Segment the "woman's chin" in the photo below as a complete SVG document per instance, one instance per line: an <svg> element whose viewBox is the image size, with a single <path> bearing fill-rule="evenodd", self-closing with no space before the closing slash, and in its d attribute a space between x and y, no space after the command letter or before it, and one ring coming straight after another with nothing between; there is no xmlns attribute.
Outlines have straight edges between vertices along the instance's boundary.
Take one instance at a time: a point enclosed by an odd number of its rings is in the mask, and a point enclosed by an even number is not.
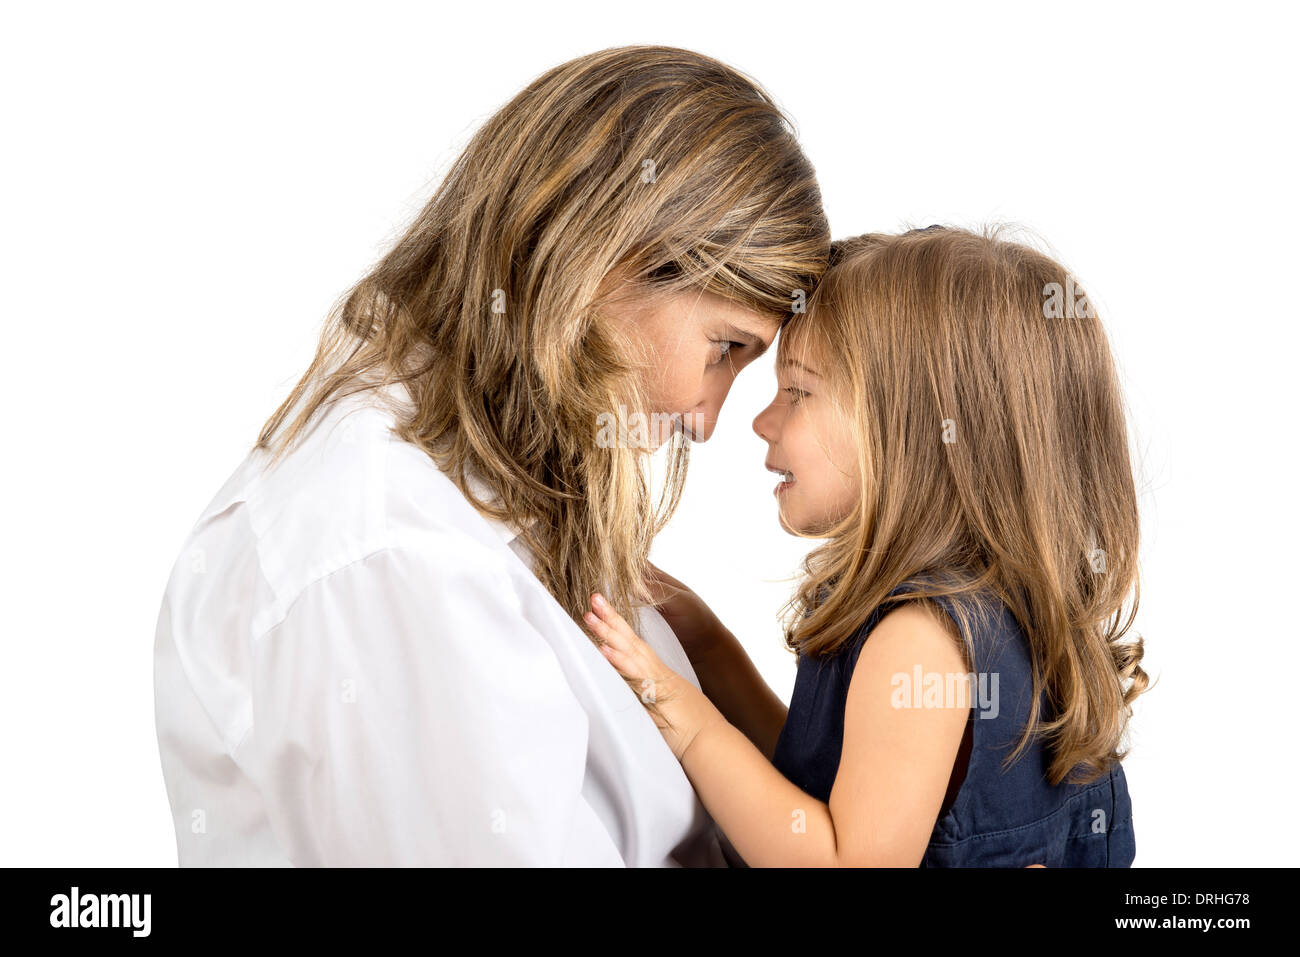
<svg viewBox="0 0 1300 957"><path fill-rule="evenodd" d="M708 441L712 434L716 420L712 419L700 412L674 413L673 420L673 431L681 433L692 443L700 443Z"/></svg>

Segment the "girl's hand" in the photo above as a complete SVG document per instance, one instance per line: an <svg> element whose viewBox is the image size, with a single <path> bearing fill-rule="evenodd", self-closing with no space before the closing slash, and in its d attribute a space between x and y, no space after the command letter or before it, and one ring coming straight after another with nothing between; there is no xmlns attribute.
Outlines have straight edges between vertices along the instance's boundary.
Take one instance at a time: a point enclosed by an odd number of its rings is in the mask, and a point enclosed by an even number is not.
<svg viewBox="0 0 1300 957"><path fill-rule="evenodd" d="M649 645L641 639L599 593L591 595L591 610L583 616L593 634L602 641L601 650L611 664L623 677L639 682L637 686L642 704L657 711L669 724L657 724L675 756L681 760L687 748L701 729L713 720L722 718L699 690L663 664Z"/></svg>
<svg viewBox="0 0 1300 957"><path fill-rule="evenodd" d="M597 593L591 596L591 610L583 616L594 634L602 640L601 651L622 676L641 681L640 696L643 704L656 703L660 684L667 691L670 680L677 676L660 661L652 648L633 631L622 616L615 612L601 594Z"/></svg>

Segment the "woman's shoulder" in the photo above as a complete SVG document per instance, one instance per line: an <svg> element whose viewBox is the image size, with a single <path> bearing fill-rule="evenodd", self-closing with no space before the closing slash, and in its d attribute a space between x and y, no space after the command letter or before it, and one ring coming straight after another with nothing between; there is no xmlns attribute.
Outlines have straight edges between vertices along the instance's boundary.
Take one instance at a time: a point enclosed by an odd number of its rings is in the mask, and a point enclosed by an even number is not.
<svg viewBox="0 0 1300 957"><path fill-rule="evenodd" d="M361 396L323 408L301 441L273 464L264 448L250 452L206 508L191 533L186 549L204 548L207 563L228 564L254 557L278 604L286 605L313 583L378 553L401 551L428 564L490 569L494 575L510 573L513 557L503 541L507 536L473 508L451 479L423 451L394 434L392 411Z"/></svg>

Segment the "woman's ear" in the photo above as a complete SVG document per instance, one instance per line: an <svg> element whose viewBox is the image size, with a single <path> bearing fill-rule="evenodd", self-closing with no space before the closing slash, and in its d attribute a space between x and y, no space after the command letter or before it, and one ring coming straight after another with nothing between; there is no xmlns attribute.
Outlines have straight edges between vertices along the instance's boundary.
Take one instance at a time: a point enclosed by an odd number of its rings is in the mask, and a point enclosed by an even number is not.
<svg viewBox="0 0 1300 957"><path fill-rule="evenodd" d="M534 327L532 348L538 374L548 395L555 396L564 394L566 383L571 379L578 350L587 333L590 323L590 316L586 310L563 310L563 316L544 328L540 322Z"/></svg>

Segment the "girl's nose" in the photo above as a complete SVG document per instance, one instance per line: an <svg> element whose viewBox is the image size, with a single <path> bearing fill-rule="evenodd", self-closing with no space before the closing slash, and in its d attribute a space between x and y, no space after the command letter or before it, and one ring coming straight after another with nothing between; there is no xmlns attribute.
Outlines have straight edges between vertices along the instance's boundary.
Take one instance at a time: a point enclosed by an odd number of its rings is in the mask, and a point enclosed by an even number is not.
<svg viewBox="0 0 1300 957"><path fill-rule="evenodd" d="M752 426L756 434L762 439L770 444L773 442L773 433L769 425L769 415L772 408L770 404L758 414L753 421Z"/></svg>

